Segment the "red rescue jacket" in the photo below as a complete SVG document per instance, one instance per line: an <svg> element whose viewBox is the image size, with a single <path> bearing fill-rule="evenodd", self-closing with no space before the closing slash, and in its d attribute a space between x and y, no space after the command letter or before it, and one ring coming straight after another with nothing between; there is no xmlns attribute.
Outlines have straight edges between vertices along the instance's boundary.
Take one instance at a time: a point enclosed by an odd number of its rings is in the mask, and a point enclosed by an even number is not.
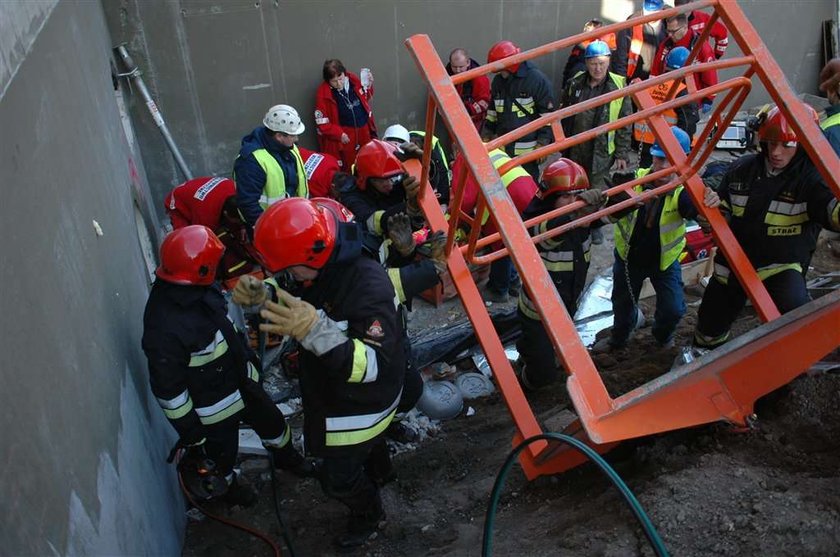
<svg viewBox="0 0 840 557"><path fill-rule="evenodd" d="M316 92L315 113L314 112L320 152L331 155L340 159L342 127L339 122L339 113L338 106L333 96L329 83L322 81ZM350 80L350 86L357 95L368 114L368 121L367 126L372 137L376 137L376 127L369 101L375 92L372 86L365 92L358 77L350 72L345 72L346 77Z"/></svg>
<svg viewBox="0 0 840 557"><path fill-rule="evenodd" d="M302 147L298 147L300 152L304 167L304 171L307 177L310 193L310 197L331 197L331 183L334 175L340 168L339 162L337 158L331 155L308 150Z"/></svg>

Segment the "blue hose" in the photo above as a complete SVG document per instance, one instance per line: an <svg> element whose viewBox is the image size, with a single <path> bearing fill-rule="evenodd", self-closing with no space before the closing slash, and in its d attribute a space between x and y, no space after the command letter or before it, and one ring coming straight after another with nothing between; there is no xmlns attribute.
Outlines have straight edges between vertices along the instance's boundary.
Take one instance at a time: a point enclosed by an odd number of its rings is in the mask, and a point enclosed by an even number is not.
<svg viewBox="0 0 840 557"><path fill-rule="evenodd" d="M524 440L510 452L497 477L492 491L485 518L482 552L482 557L490 557L492 553L492 538L497 506L506 477L519 455L528 445L538 440L556 441L567 444L595 463L619 491L640 524L651 546L658 557L668 557L669 553L652 522L632 492L613 468L599 455L591 448L582 442L565 434L553 433L544 433Z"/></svg>

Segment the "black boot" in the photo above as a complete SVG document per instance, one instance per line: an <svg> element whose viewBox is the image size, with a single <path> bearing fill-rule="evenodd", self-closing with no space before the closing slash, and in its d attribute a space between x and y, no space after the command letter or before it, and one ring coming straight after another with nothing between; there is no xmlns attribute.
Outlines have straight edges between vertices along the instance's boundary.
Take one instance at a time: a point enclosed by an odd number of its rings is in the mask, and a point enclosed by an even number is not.
<svg viewBox="0 0 840 557"><path fill-rule="evenodd" d="M289 443L284 447L279 449L273 448L269 449L273 455L274 465L277 469L288 471L294 475L302 478L313 477L317 477L320 472L320 463L318 460L304 457Z"/></svg>
<svg viewBox="0 0 840 557"><path fill-rule="evenodd" d="M334 538L334 543L341 549L350 549L359 547L376 538L378 530L383 526L386 516L379 497L377 496L374 507L365 513L351 514L349 519L346 531Z"/></svg>
<svg viewBox="0 0 840 557"><path fill-rule="evenodd" d="M215 499L231 507L238 506L245 508L253 506L257 501L258 495L254 488L247 484L240 483L235 475L225 493Z"/></svg>

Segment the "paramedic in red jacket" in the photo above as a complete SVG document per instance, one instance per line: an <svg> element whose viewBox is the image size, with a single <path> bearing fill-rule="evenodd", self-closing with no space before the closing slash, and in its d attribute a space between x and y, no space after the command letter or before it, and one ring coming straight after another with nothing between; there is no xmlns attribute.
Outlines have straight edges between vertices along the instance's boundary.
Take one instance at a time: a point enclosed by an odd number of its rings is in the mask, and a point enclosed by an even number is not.
<svg viewBox="0 0 840 557"><path fill-rule="evenodd" d="M320 151L338 158L344 171L349 173L359 148L377 136L374 119L369 102L373 95L372 82L364 88L358 76L347 71L342 63L337 58L325 61L323 68L323 81L316 92L315 117Z"/></svg>
<svg viewBox="0 0 840 557"><path fill-rule="evenodd" d="M308 150L302 147L298 147L303 161L304 171L307 177L310 193L310 198L323 197L335 197L332 193L333 188L331 186L335 173L342 169L339 160L335 157L331 155Z"/></svg>

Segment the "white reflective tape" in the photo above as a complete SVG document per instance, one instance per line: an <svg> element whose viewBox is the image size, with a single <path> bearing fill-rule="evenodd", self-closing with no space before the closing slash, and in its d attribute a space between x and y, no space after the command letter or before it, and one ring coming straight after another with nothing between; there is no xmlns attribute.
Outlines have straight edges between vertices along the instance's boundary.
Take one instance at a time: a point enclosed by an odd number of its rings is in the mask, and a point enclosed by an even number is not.
<svg viewBox="0 0 840 557"><path fill-rule="evenodd" d="M353 416L331 417L326 418L326 431L331 432L349 431L366 429L375 425L387 417L397 406L400 400L401 392L387 409L377 413Z"/></svg>
<svg viewBox="0 0 840 557"><path fill-rule="evenodd" d="M365 345L366 355L366 371L362 383L370 383L375 381L378 377L378 361L376 352L370 345Z"/></svg>
<svg viewBox="0 0 840 557"><path fill-rule="evenodd" d="M214 352L218 346L222 344L225 340L221 330L217 330L212 341L204 348L198 351L191 353L191 357L202 356L210 354Z"/></svg>
<svg viewBox="0 0 840 557"><path fill-rule="evenodd" d="M740 206L741 207L745 207L748 201L749 196L745 195L740 195L730 194L730 202L734 205Z"/></svg>
<svg viewBox="0 0 840 557"><path fill-rule="evenodd" d="M564 261L574 261L574 251L550 251L542 254L542 258L547 261L553 262Z"/></svg>
<svg viewBox="0 0 840 557"><path fill-rule="evenodd" d="M241 395L238 389L232 393L216 403L210 406L202 407L196 407L196 413L201 417L206 417L211 416L227 408L241 399Z"/></svg>
<svg viewBox="0 0 840 557"><path fill-rule="evenodd" d="M182 393L171 399L166 399L156 398L159 404L163 409L173 410L178 408L184 404L190 399L189 394L187 390L184 390Z"/></svg>
<svg viewBox="0 0 840 557"><path fill-rule="evenodd" d="M807 203L803 202L794 204L780 201L772 201L767 211L780 214L789 215L796 215L807 212Z"/></svg>

